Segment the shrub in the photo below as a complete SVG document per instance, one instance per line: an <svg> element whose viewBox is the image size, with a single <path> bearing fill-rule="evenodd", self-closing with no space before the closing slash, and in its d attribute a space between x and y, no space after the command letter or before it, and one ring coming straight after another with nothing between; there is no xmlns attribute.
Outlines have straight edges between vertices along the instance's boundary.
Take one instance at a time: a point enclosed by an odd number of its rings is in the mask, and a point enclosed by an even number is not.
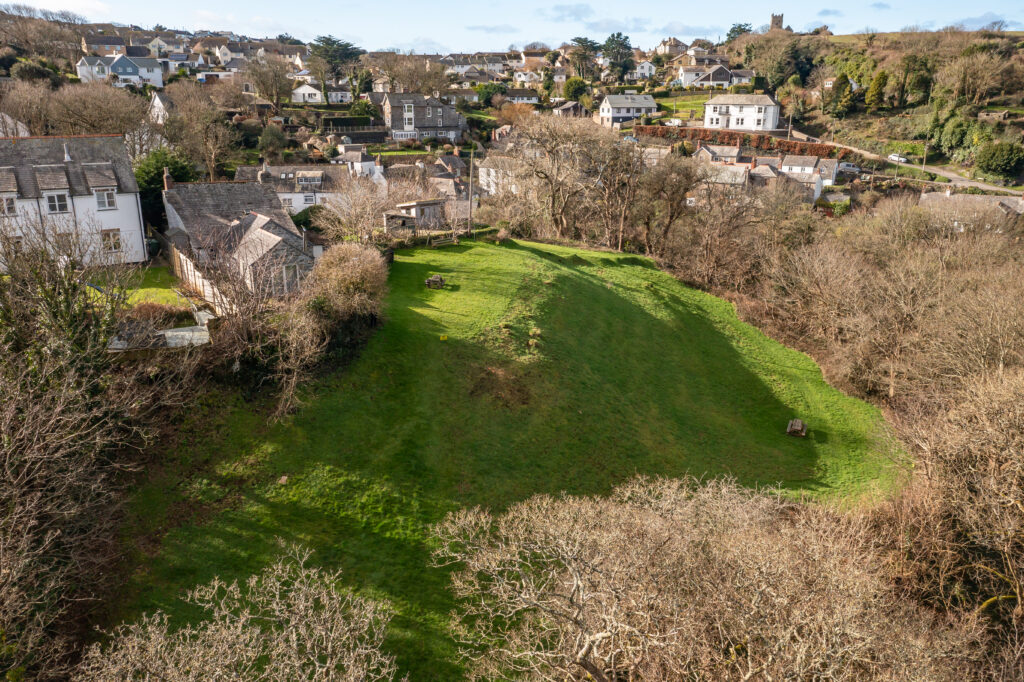
<svg viewBox="0 0 1024 682"><path fill-rule="evenodd" d="M863 525L818 507L793 505L776 496L744 490L732 482L657 481L641 480L616 489L610 499L538 496L516 505L498 518L478 508L452 512L438 528L437 562L458 564L452 583L460 603L472 679L500 679L508 669L523 672L526 679L664 680L673 679L751 679L797 679L958 680L977 635L971 621L952 627L922 609L899 603L886 587L884 567Z"/></svg>
<svg viewBox="0 0 1024 682"><path fill-rule="evenodd" d="M976 163L978 168L983 171L993 173L1010 178L1016 177L1019 172L1024 168L1024 146L1013 142L996 142L985 145L978 153L976 157Z"/></svg>

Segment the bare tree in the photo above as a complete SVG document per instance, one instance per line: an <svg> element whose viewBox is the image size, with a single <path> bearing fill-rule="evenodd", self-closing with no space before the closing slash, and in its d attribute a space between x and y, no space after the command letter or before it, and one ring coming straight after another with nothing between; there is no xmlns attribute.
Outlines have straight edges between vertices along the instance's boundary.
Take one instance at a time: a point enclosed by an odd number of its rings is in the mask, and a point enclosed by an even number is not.
<svg viewBox="0 0 1024 682"><path fill-rule="evenodd" d="M310 566L310 551L292 547L286 555L241 585L216 579L191 591L185 600L211 614L206 621L172 630L168 617L159 612L131 625L124 625L112 632L113 642L106 649L97 645L90 649L79 670L78 679L113 682L128 679L198 680L224 678L283 682L292 680L369 682L394 679L394 658L382 652L385 629L390 618L387 607L339 589L340 575Z"/></svg>
<svg viewBox="0 0 1024 682"><path fill-rule="evenodd" d="M179 148L194 161L203 163L211 180L217 178L217 166L220 159L227 153L235 139L235 134L226 124L224 114L220 111L200 85L191 82L179 81L168 86L167 91L176 104L173 115L169 116L164 126L164 134L175 147Z"/></svg>
<svg viewBox="0 0 1024 682"><path fill-rule="evenodd" d="M290 69L288 65L284 60L275 58L252 59L246 66L243 76L252 83L258 94L272 102L275 112L280 110L281 100L289 99L294 83L289 77ZM311 72L316 73L315 68L317 59L325 64L322 59L314 58L310 65ZM326 88L325 81L318 78L322 88Z"/></svg>

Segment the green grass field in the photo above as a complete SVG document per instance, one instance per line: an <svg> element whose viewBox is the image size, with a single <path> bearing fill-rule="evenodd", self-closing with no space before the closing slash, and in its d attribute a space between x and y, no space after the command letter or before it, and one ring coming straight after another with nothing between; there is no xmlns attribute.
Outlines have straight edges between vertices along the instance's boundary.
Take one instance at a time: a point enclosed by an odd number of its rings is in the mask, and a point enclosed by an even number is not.
<svg viewBox="0 0 1024 682"><path fill-rule="evenodd" d="M894 488L901 478L886 456L884 421L876 409L828 387L812 359L777 343L737 319L730 303L687 288L640 257L520 242L399 251L391 274L387 321L355 361L308 386L305 407L285 423L267 426L265 403L230 392L209 392L176 428L176 441L165 443L148 468L148 480L132 495L125 537L133 563L105 626L160 608L179 622L196 616L176 598L182 591L217 575L230 580L258 571L278 552L277 537L312 547L315 561L343 569L346 582L360 593L389 600L396 611L386 643L413 680L453 680L462 677L448 618L453 605L446 571L430 567L429 526L459 506L482 505L498 510L538 493L602 494L635 475L733 475L746 485L780 485L793 495L861 501ZM802 417L811 427L805 440L783 434L788 419ZM444 290L427 290L422 281L439 273L449 282Z"/></svg>
<svg viewBox="0 0 1024 682"><path fill-rule="evenodd" d="M670 98L663 98L655 100L657 102L659 111L663 111L687 114L691 110L695 111L699 114L703 114L703 109L704 103L713 95L709 94L698 94L696 95L689 95Z"/></svg>
<svg viewBox="0 0 1024 682"><path fill-rule="evenodd" d="M132 282L132 291L130 300L132 303L149 302L173 305L184 305L188 302L177 294L174 289L181 285L168 266L151 266L141 269L136 277L136 281Z"/></svg>

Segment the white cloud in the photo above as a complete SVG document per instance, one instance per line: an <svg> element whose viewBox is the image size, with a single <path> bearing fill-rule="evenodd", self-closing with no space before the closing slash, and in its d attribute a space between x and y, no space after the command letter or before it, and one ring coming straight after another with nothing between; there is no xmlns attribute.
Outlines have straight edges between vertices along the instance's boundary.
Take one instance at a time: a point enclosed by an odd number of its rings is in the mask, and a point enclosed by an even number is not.
<svg viewBox="0 0 1024 682"><path fill-rule="evenodd" d="M1014 29L1020 28L1024 26L1021 22L1009 20L1002 16L989 11L979 16L961 19L952 23L961 25L970 30L976 30L993 23L999 21L1005 22L1007 28Z"/></svg>

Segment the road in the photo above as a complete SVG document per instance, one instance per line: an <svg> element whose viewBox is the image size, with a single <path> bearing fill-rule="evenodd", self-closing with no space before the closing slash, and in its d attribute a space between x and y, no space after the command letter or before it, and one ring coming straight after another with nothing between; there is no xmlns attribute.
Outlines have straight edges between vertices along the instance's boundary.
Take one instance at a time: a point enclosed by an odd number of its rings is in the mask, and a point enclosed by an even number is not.
<svg viewBox="0 0 1024 682"><path fill-rule="evenodd" d="M893 162L878 154L848 145L832 142L826 142L822 140L817 140L821 143L828 144L855 152L868 159L879 160L903 167L919 169L949 179L954 187L972 187L988 191L1002 192L1020 196L1022 192L966 178L954 172L936 166ZM812 140L818 139L808 136Z"/></svg>

